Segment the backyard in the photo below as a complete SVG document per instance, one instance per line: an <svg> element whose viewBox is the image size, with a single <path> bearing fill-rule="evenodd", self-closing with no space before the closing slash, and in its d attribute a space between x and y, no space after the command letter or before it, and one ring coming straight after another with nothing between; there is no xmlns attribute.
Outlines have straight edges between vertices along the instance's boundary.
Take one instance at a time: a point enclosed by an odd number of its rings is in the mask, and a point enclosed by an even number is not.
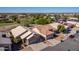
<svg viewBox="0 0 79 59"><path fill-rule="evenodd" d="M19 25L20 24L14 23L0 23L0 31L7 31Z"/></svg>
<svg viewBox="0 0 79 59"><path fill-rule="evenodd" d="M0 23L0 27L11 25L17 24L15 23Z"/></svg>

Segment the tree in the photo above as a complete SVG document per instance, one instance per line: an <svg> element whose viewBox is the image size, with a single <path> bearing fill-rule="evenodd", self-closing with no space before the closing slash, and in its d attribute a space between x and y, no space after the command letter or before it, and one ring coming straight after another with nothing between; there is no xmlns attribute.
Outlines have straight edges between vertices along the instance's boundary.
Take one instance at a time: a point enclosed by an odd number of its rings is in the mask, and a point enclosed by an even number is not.
<svg viewBox="0 0 79 59"><path fill-rule="evenodd" d="M20 21L21 24L27 26L31 24L38 24L43 25L48 24L52 22L52 18L51 20L50 16L39 15L35 15L37 16L34 16L30 18L26 19L26 18Z"/></svg>
<svg viewBox="0 0 79 59"><path fill-rule="evenodd" d="M48 15L48 17L47 15L45 19L47 19L49 23L51 23L56 20L54 18L50 18L52 17Z"/></svg>
<svg viewBox="0 0 79 59"><path fill-rule="evenodd" d="M41 18L35 21L36 24L44 25L49 23L50 22L46 19L43 19Z"/></svg>
<svg viewBox="0 0 79 59"><path fill-rule="evenodd" d="M61 25L58 25L57 28L58 32L61 28Z"/></svg>
<svg viewBox="0 0 79 59"><path fill-rule="evenodd" d="M16 22L20 24L20 20L16 20Z"/></svg>
<svg viewBox="0 0 79 59"><path fill-rule="evenodd" d="M10 16L10 20L11 19L14 21L16 21L17 17L18 16Z"/></svg>
<svg viewBox="0 0 79 59"><path fill-rule="evenodd" d="M65 32L65 26L63 25L58 25L57 30L60 32Z"/></svg>
<svg viewBox="0 0 79 59"><path fill-rule="evenodd" d="M37 24L43 25L48 24L52 22L52 18L51 20L50 16L46 16L42 15L43 16L39 16L35 18L34 19L34 23Z"/></svg>

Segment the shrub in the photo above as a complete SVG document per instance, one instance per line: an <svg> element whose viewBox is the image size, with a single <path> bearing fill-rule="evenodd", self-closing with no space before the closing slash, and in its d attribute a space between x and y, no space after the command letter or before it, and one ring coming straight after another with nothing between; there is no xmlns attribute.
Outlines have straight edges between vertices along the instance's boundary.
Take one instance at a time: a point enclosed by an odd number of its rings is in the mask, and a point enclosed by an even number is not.
<svg viewBox="0 0 79 59"><path fill-rule="evenodd" d="M40 25L48 24L49 23L47 19L39 19L34 22L37 24L42 24Z"/></svg>
<svg viewBox="0 0 79 59"><path fill-rule="evenodd" d="M20 20L15 21L18 23L20 23Z"/></svg>
<svg viewBox="0 0 79 59"><path fill-rule="evenodd" d="M65 32L65 26L63 25L58 25L57 30L60 32Z"/></svg>

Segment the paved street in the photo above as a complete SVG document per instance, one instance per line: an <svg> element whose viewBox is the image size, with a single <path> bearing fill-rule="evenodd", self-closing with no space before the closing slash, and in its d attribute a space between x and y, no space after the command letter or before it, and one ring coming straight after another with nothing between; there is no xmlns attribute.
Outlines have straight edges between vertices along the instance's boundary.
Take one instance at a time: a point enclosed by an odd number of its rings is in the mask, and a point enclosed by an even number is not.
<svg viewBox="0 0 79 59"><path fill-rule="evenodd" d="M66 38L68 39L63 42L53 47L52 45L52 47L48 47L42 50L43 51L68 51L69 50L74 51L78 51L79 49L79 35L77 34L75 34L75 38L71 39L73 38Z"/></svg>

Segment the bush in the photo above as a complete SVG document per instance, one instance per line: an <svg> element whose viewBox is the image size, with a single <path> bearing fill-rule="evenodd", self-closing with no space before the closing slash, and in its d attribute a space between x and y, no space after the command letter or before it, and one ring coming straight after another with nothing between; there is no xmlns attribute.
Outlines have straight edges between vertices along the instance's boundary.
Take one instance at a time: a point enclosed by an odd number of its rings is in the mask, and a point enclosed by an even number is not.
<svg viewBox="0 0 79 59"><path fill-rule="evenodd" d="M30 19L25 19L20 21L22 25L29 26L31 24L38 24L42 25L51 23L52 21L53 20L49 18L39 17L35 17Z"/></svg>
<svg viewBox="0 0 79 59"><path fill-rule="evenodd" d="M15 21L18 23L20 23L20 20Z"/></svg>
<svg viewBox="0 0 79 59"><path fill-rule="evenodd" d="M20 38L12 38L13 43L18 43L22 40Z"/></svg>
<svg viewBox="0 0 79 59"><path fill-rule="evenodd" d="M40 20L36 20L35 23L38 24L45 25L43 24L48 24L49 23L48 20L44 19L38 19Z"/></svg>
<svg viewBox="0 0 79 59"><path fill-rule="evenodd" d="M10 20L11 19L14 21L16 21L17 17L18 16L10 16Z"/></svg>
<svg viewBox="0 0 79 59"><path fill-rule="evenodd" d="M0 23L13 23L13 21L11 21L8 19L2 19L1 21L0 19Z"/></svg>
<svg viewBox="0 0 79 59"><path fill-rule="evenodd" d="M19 24L29 27L30 23L30 20L26 19L25 19L19 22L21 23Z"/></svg>
<svg viewBox="0 0 79 59"><path fill-rule="evenodd" d="M58 25L57 30L60 32L65 32L65 26L63 25Z"/></svg>

